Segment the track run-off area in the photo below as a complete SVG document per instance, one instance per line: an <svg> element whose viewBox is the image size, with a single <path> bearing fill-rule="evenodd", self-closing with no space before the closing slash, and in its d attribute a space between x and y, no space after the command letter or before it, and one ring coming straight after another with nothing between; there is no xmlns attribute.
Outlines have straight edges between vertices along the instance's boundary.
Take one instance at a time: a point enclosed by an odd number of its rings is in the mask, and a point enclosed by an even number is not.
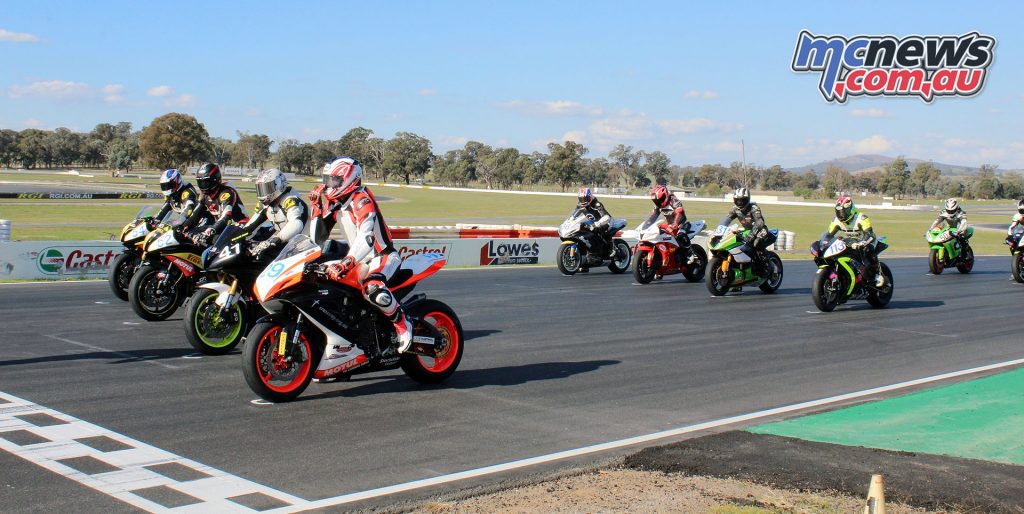
<svg viewBox="0 0 1024 514"><path fill-rule="evenodd" d="M451 304L465 325L466 350L459 370L441 386L421 386L397 371L355 376L351 382L311 385L297 402L261 406L242 378L238 352L220 357L198 357L184 339L180 311L167 322L144 323L100 281L0 285L0 461L5 509L21 512L86 511L291 511L316 508L344 510L410 500L612 458L640 447L677 440L720 427L740 428L805 412L1007 369L1022 363L1017 305L1024 287L1011 281L1007 257L979 257L971 274L928 275L925 258L884 259L893 271L897 291L887 309L876 309L855 300L826 315L816 311L809 293L815 267L810 261L785 261L785 280L777 294L765 295L753 286L724 297L710 297L703 283L687 283L678 274L643 287L603 269L565 278L553 267L445 270L416 289Z"/></svg>

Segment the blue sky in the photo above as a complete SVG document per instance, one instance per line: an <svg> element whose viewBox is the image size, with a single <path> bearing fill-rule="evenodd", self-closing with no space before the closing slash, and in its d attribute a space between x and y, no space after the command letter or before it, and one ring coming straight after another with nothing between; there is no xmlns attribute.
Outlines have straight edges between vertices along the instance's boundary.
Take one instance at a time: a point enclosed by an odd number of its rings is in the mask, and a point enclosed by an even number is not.
<svg viewBox="0 0 1024 514"><path fill-rule="evenodd" d="M596 157L621 142L646 150L663 150L679 165L738 160L741 138L750 162L794 166L857 153L899 154L961 165L998 164L1003 168L1024 168L1024 94L1017 87L1024 78L1021 3L928 3L862 2L858 4L735 2L702 5L677 2L387 2L108 2L4 1L0 26L0 127L89 130L99 122L131 121L138 129L166 111L186 112L199 118L213 135L234 138L236 130L269 134L273 140L336 138L353 126L364 126L387 138L401 130L429 136L437 153L462 145L468 138L532 151L568 138L583 142ZM845 105L827 105L817 93L818 76L789 71L794 45L801 28L820 34L956 35L977 30L998 40L985 91L973 99L943 98L930 105L913 98L853 98Z"/></svg>

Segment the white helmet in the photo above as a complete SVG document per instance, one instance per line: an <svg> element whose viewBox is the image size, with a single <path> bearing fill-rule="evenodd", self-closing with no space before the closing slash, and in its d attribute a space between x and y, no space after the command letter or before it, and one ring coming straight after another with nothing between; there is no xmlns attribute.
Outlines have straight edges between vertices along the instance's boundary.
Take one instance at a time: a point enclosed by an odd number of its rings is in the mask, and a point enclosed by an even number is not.
<svg viewBox="0 0 1024 514"><path fill-rule="evenodd" d="M952 214L959 210L959 206L958 202L956 198L948 198L945 203L944 208L947 213Z"/></svg>
<svg viewBox="0 0 1024 514"><path fill-rule="evenodd" d="M276 168L261 171L258 175L255 182L256 186L257 197L262 204L267 205L275 200L282 194L286 193L290 188L286 177L283 172Z"/></svg>
<svg viewBox="0 0 1024 514"><path fill-rule="evenodd" d="M161 191L164 196L168 196L177 191L182 187L183 180L177 169L168 169L161 174L160 179L160 183Z"/></svg>
<svg viewBox="0 0 1024 514"><path fill-rule="evenodd" d="M324 166L322 173L326 197L332 202L344 202L357 189L361 186L362 168L358 161L351 157L340 157Z"/></svg>
<svg viewBox="0 0 1024 514"><path fill-rule="evenodd" d="M734 204L738 207L743 208L750 204L750 192L748 188L744 187L740 187L735 190L733 194L733 198Z"/></svg>

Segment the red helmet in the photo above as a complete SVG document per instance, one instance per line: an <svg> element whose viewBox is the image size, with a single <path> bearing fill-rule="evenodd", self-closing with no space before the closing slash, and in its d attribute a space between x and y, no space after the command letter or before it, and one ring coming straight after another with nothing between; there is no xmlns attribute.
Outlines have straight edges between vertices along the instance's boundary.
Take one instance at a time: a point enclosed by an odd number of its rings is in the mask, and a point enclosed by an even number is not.
<svg viewBox="0 0 1024 514"><path fill-rule="evenodd" d="M324 194L330 202L340 202L344 201L357 189L361 186L362 167L355 158L348 157L340 157L323 167L323 182L325 186Z"/></svg>
<svg viewBox="0 0 1024 514"><path fill-rule="evenodd" d="M671 194L665 185L657 185L651 190L650 195L651 199L658 208L663 208L668 206L671 198Z"/></svg>
<svg viewBox="0 0 1024 514"><path fill-rule="evenodd" d="M578 203L581 207L589 205L594 199L593 194L591 189L586 187L581 187L578 192Z"/></svg>

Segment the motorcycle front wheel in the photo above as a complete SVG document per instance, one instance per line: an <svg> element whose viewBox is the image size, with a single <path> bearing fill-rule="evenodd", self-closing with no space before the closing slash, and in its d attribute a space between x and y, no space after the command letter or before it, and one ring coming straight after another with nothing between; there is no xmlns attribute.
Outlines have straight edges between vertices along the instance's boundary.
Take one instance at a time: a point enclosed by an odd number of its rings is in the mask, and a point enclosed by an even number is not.
<svg viewBox="0 0 1024 514"><path fill-rule="evenodd" d="M940 258L939 259L938 250L932 248L929 253L929 272L935 275L938 275L942 273L944 268Z"/></svg>
<svg viewBox="0 0 1024 514"><path fill-rule="evenodd" d="M443 338L443 348L436 353L434 357L408 353L401 355L401 366L404 372L415 381L428 384L436 384L442 382L453 374L461 361L463 350L463 331L461 323L455 312L448 306L440 301L429 299L415 305L406 314L416 318L414 325L414 335L434 334L431 330L415 326L421 323L429 323Z"/></svg>
<svg viewBox="0 0 1024 514"><path fill-rule="evenodd" d="M199 288L189 300L184 319L186 337L189 343L199 352L205 355L222 355L231 351L242 339L247 324L246 307L243 301L236 302L226 311L216 304L219 292L211 289Z"/></svg>
<svg viewBox="0 0 1024 514"><path fill-rule="evenodd" d="M731 287L734 279L734 274L732 269L727 267L723 272L722 267L725 260L721 257L715 256L710 261L707 267L705 279L707 289L713 296L721 296L727 293Z"/></svg>
<svg viewBox="0 0 1024 514"><path fill-rule="evenodd" d="M182 302L187 277L180 276L166 281L160 277L161 270L149 264L141 266L131 279L129 286L129 303L136 314L141 318L148 321L162 321L171 316ZM181 273L175 270L170 273Z"/></svg>
<svg viewBox="0 0 1024 514"><path fill-rule="evenodd" d="M1011 272L1014 280L1019 283L1024 283L1024 253L1012 254Z"/></svg>
<svg viewBox="0 0 1024 514"><path fill-rule="evenodd" d="M659 256L655 254L649 265L647 255L653 251L647 248L643 249L638 249L633 257L633 262L632 266L634 279L640 284L649 284L654 278L660 265L659 260Z"/></svg>
<svg viewBox="0 0 1024 514"><path fill-rule="evenodd" d="M557 267L562 274L568 276L572 276L580 270L583 260L578 243L560 245L557 251L556 259Z"/></svg>
<svg viewBox="0 0 1024 514"><path fill-rule="evenodd" d="M812 284L812 297L815 305L821 312L831 312L838 306L840 298L842 284L834 270L828 268L824 268L817 273Z"/></svg>
<svg viewBox="0 0 1024 514"><path fill-rule="evenodd" d="M139 256L126 250L112 264L108 273L108 282L114 295L121 300L126 301L129 299L129 286L134 273L141 260Z"/></svg>
<svg viewBox="0 0 1024 514"><path fill-rule="evenodd" d="M311 344L304 333L300 334L298 345L288 340L284 353L279 353L281 334L285 329L280 322L273 321L256 324L246 337L247 342L242 353L242 366L245 379L251 390L264 400L276 403L290 401L296 398L307 388L315 373L319 360L319 348Z"/></svg>

